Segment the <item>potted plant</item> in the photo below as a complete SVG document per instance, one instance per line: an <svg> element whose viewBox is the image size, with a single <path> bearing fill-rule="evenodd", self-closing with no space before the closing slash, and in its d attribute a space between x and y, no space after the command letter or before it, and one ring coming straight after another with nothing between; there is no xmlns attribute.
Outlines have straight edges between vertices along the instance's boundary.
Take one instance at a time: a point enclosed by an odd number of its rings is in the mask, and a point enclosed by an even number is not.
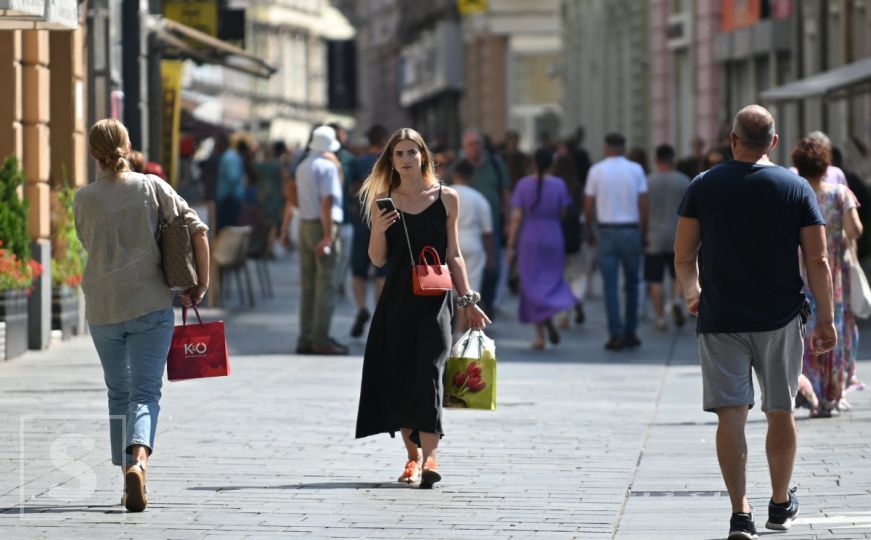
<svg viewBox="0 0 871 540"><path fill-rule="evenodd" d="M79 324L79 300L78 289L83 276L86 254L78 238L75 226L74 205L75 189L65 186L55 192L53 199L52 263L52 330L60 330L64 340L80 333Z"/></svg>
<svg viewBox="0 0 871 540"><path fill-rule="evenodd" d="M24 176L19 167L17 157L8 157L0 169L0 321L5 321L5 345L3 353L4 360L26 352L28 345L27 298L34 279L42 272L42 266L31 259L29 238L27 228L27 202L20 197L19 189L24 182Z"/></svg>

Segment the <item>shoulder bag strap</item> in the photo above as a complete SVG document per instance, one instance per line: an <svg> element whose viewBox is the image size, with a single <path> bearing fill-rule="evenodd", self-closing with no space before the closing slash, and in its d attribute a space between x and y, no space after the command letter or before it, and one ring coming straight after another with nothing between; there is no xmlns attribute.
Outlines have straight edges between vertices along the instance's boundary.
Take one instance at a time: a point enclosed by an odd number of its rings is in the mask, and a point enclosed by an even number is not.
<svg viewBox="0 0 871 540"><path fill-rule="evenodd" d="M410 243L410 239L405 221L405 216L403 211L397 208L400 214L407 243L409 253L410 261L410 266L414 268L414 259L413 254Z"/></svg>
<svg viewBox="0 0 871 540"><path fill-rule="evenodd" d="M144 174L143 176L151 183L158 205L157 235L156 239L160 247L162 236L168 226L168 222L163 213L163 206L161 203L161 197L158 191L160 189L153 183L155 182L151 175Z"/></svg>

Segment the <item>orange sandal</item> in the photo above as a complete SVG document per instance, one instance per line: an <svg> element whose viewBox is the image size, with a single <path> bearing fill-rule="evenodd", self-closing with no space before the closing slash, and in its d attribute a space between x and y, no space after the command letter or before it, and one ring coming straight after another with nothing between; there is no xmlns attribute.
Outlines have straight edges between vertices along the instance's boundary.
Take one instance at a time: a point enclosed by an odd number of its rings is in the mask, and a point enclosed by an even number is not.
<svg viewBox="0 0 871 540"><path fill-rule="evenodd" d="M415 459L410 459L406 462L404 471L397 481L401 483L413 484L420 481L421 473L420 458L413 458Z"/></svg>
<svg viewBox="0 0 871 540"><path fill-rule="evenodd" d="M430 457L426 461L421 477L420 489L432 489L433 485L441 480L442 478L439 472L437 471L438 465L434 457Z"/></svg>

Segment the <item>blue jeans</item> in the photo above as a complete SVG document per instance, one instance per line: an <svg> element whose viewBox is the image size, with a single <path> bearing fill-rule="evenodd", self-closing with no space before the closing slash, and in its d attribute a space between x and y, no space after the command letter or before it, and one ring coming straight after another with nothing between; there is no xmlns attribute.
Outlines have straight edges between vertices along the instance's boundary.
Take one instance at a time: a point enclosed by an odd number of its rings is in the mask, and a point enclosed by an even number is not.
<svg viewBox="0 0 871 540"><path fill-rule="evenodd" d="M618 337L635 335L637 328L639 292L638 288L640 264L642 252L640 231L637 227L600 227L598 231L599 262L603 278L609 331L610 337ZM626 317L624 325L620 313L618 286L619 286L619 269L622 264L625 289L625 303Z"/></svg>
<svg viewBox="0 0 871 540"><path fill-rule="evenodd" d="M122 466L131 465L130 448L134 445L146 446L150 455L153 448L159 412L162 381L174 326L174 314L172 308L152 312L134 319L120 323L100 325L88 325L102 365L108 394L112 464Z"/></svg>

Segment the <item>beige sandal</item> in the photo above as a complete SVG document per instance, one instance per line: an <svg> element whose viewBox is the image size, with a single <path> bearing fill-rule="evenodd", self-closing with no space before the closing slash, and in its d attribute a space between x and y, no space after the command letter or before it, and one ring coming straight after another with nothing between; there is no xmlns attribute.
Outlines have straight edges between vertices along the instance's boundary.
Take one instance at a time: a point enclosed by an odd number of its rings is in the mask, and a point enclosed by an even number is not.
<svg viewBox="0 0 871 540"><path fill-rule="evenodd" d="M127 510L131 512L141 512L147 507L146 480L145 465L138 461L127 469L125 476L125 494L122 499Z"/></svg>

